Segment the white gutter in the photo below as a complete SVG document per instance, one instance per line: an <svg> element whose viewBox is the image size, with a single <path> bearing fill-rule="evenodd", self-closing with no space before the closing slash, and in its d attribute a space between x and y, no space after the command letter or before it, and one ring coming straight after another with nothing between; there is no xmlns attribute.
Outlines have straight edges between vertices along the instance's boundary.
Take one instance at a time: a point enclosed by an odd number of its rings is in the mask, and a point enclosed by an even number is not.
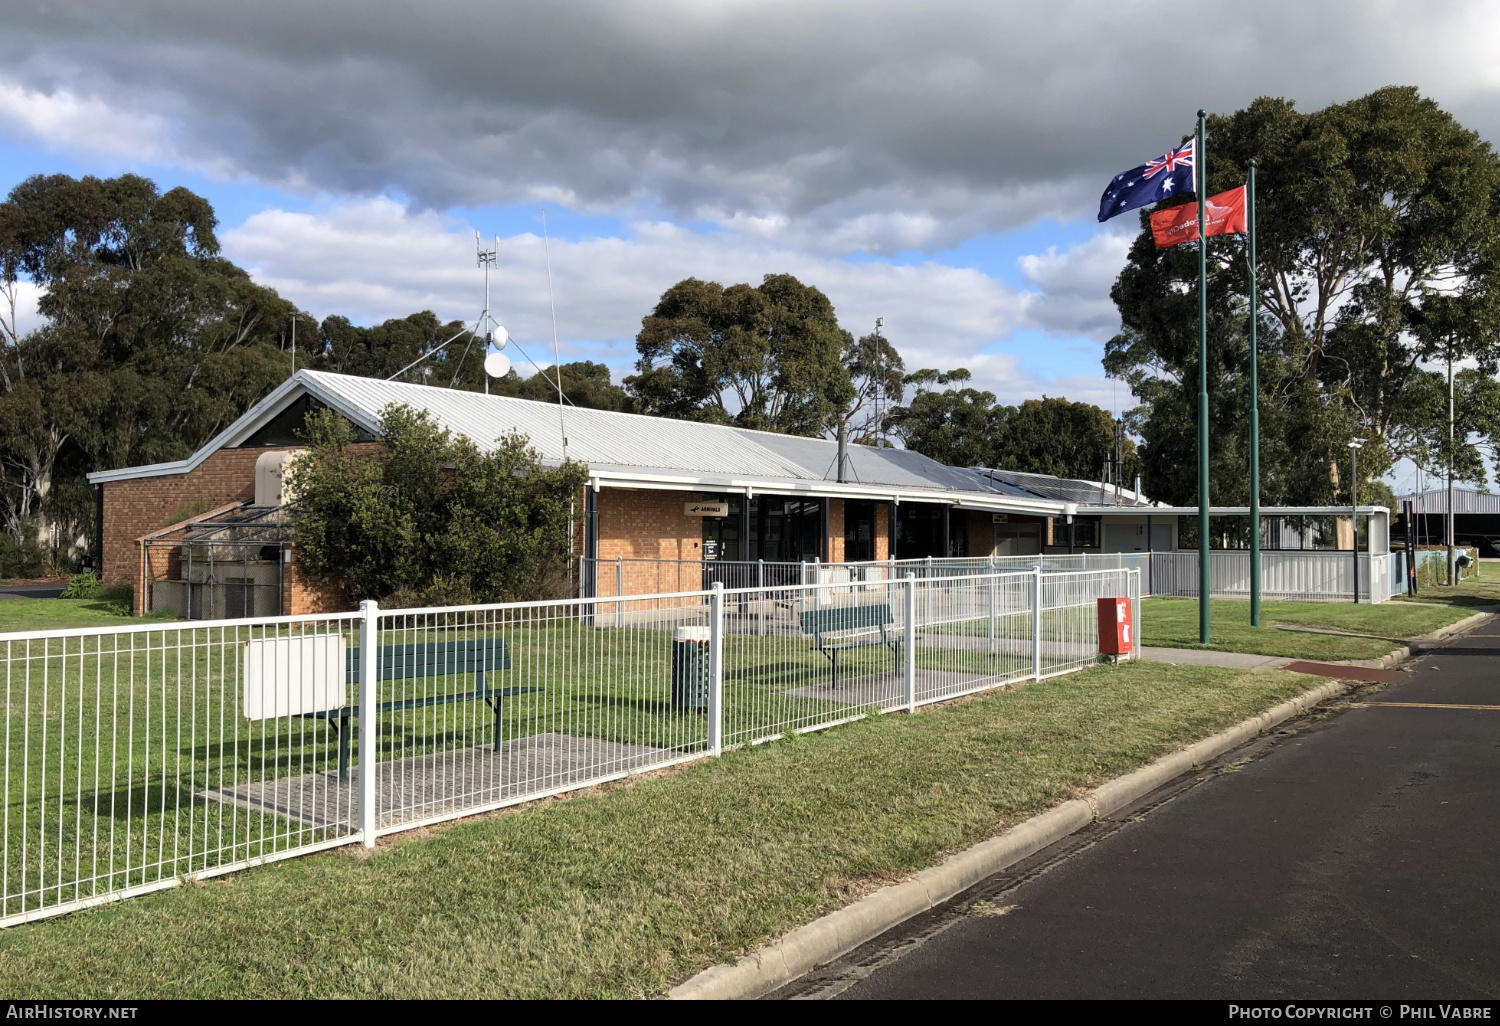
<svg viewBox="0 0 1500 1026"><path fill-rule="evenodd" d="M935 502L987 511L1029 513L1045 516L1062 515L1064 502L977 492L898 488L886 485L843 483L820 480L758 478L620 469L614 470L590 467L591 478L601 486L660 490L733 492L753 495L770 493L839 498L870 499L881 501Z"/></svg>
<svg viewBox="0 0 1500 1026"><path fill-rule="evenodd" d="M1079 507L1078 512L1085 515L1103 515L1110 514L1136 516L1157 515L1197 515L1198 507L1140 506L1134 507L1122 505L1090 505ZM1260 512L1263 517L1294 515L1349 515L1349 506L1299 506L1277 507L1262 506ZM1247 507L1210 507L1210 515L1248 515L1251 510ZM1361 514L1390 513L1389 509L1382 506L1361 506L1356 509Z"/></svg>

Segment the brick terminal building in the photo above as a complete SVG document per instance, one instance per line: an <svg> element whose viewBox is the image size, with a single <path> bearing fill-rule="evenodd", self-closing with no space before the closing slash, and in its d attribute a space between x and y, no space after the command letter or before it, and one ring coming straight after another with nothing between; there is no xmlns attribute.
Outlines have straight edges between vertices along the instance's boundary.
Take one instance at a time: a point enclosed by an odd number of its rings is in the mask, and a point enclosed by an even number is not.
<svg viewBox="0 0 1500 1026"><path fill-rule="evenodd" d="M380 414L389 405L402 403L429 413L435 423L486 447L513 429L526 435L547 463L567 457L587 464L590 481L579 497L575 548L595 570L579 575L582 593L604 596L662 589L664 571L695 591L716 568L746 561L786 564L1076 551L1131 551L1176 548L1176 519L1161 517L1153 528L1135 492L1105 494L1101 484L992 470L951 468L908 450L849 445L842 458L837 442L605 411L566 408L528 400L301 370L185 461L92 473L101 508L101 566L105 579L132 587L136 612L165 607L192 618L324 612L337 605L303 578L294 543L281 532L279 472L309 411L326 405L350 420L361 443L375 446Z"/></svg>

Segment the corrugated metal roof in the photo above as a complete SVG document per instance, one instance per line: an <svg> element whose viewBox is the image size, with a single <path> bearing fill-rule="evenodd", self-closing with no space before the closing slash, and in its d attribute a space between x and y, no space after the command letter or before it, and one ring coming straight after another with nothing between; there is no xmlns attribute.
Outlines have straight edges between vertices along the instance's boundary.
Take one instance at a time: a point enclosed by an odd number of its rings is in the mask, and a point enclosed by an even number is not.
<svg viewBox="0 0 1500 1026"><path fill-rule="evenodd" d="M999 469L976 468L974 473L982 475L999 484L1007 485L1026 493L1049 499L1093 505L1143 505L1150 502L1143 495L1138 502L1133 489L1122 489L1120 502L1114 503L1114 486L1107 486L1107 492L1100 483L1074 479L1065 479L1051 475Z"/></svg>
<svg viewBox="0 0 1500 1026"><path fill-rule="evenodd" d="M859 496L887 487L897 499L914 491L931 491L936 498L1048 513L1063 501L1098 502L1098 484L1035 474L949 467L909 450L850 445L847 481L837 484L837 443L831 440L783 435L727 426L569 407L564 412L570 458L586 463L599 477L638 481L625 487L735 489L752 487ZM436 423L487 448L509 431L522 432L547 462L563 459L563 430L556 405L548 403L422 385L304 370L291 377L187 460L91 473L93 483L187 473L218 449L242 444L265 422L306 392L343 413L365 430L376 432L384 408L401 403L429 412Z"/></svg>
<svg viewBox="0 0 1500 1026"><path fill-rule="evenodd" d="M565 413L569 456L577 461L620 466L637 466L684 471L707 471L733 468L750 476L805 478L806 469L762 446L744 443L733 428L596 410L568 408ZM382 411L389 405L402 403L429 412L436 423L487 448L511 430L524 434L545 460L560 461L563 457L563 436L558 407L548 403L436 387L317 372L303 372L319 397L347 413L353 408L363 412L366 428L377 429Z"/></svg>
<svg viewBox="0 0 1500 1026"><path fill-rule="evenodd" d="M1500 514L1500 494L1454 487L1454 510L1456 514L1474 513L1485 514ZM1397 498L1397 508L1399 512L1402 503L1409 500L1415 502L1415 512L1428 514L1447 513L1447 489L1434 489L1425 492L1402 495Z"/></svg>
<svg viewBox="0 0 1500 1026"><path fill-rule="evenodd" d="M837 443L831 440L778 434L727 426L570 407L564 411L569 457L595 466L648 469L804 481L837 481ZM303 370L309 390L374 430L385 407L397 402L430 412L435 422L488 448L506 431L521 431L546 460L562 460L562 429L557 406L530 400ZM997 492L972 472L947 466L908 450L850 445L848 483L954 491Z"/></svg>

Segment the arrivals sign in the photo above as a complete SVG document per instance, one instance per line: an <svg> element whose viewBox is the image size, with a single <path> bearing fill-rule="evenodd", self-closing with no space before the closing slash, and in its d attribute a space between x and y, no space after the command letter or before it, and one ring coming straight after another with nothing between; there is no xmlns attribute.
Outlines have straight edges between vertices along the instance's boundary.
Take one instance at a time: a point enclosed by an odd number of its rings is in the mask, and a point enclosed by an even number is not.
<svg viewBox="0 0 1500 1026"><path fill-rule="evenodd" d="M685 504L685 514L689 516L708 517L727 517L729 513L728 503L720 502L691 502Z"/></svg>

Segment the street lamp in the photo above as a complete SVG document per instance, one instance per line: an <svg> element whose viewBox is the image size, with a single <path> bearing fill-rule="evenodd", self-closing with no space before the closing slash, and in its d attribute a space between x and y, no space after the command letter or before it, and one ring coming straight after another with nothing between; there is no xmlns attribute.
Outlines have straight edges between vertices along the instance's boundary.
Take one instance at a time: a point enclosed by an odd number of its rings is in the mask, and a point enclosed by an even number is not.
<svg viewBox="0 0 1500 1026"><path fill-rule="evenodd" d="M1358 605L1359 599L1358 502L1357 454L1366 439L1354 438L1347 444L1351 451L1351 528L1354 565L1354 602Z"/></svg>

